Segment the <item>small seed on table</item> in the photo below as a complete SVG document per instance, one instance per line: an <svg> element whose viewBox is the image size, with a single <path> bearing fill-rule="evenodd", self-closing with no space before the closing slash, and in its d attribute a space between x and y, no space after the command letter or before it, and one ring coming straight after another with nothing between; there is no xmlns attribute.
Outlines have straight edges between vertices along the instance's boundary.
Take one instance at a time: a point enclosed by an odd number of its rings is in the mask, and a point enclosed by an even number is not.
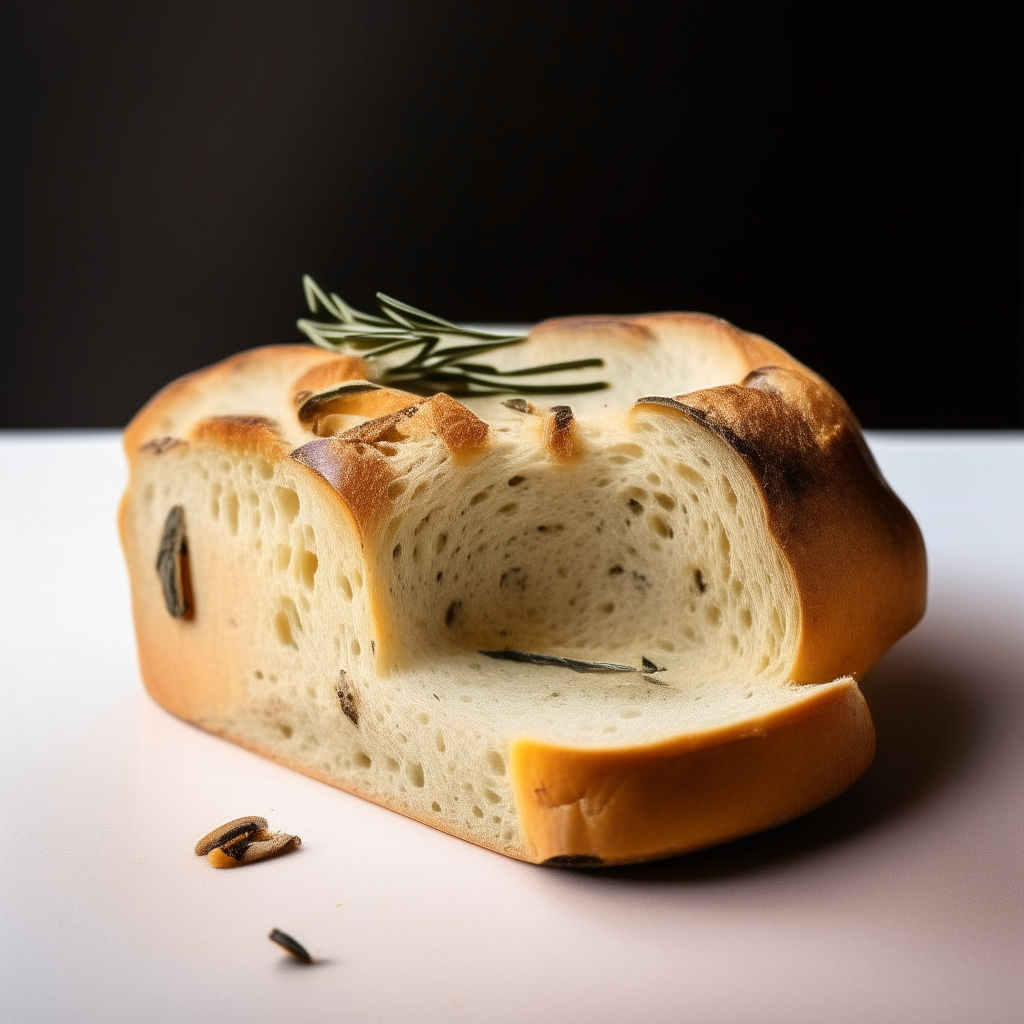
<svg viewBox="0 0 1024 1024"><path fill-rule="evenodd" d="M195 852L196 856L204 856L219 847L229 844L242 837L267 829L267 820L258 816L249 816L230 821L207 834L196 843Z"/></svg>
<svg viewBox="0 0 1024 1024"><path fill-rule="evenodd" d="M222 868L234 867L255 862L285 853L297 848L301 845L301 837L281 832L273 833L262 830L210 851L207 858L213 867Z"/></svg>
<svg viewBox="0 0 1024 1024"><path fill-rule="evenodd" d="M289 952L295 958L303 963L310 964L314 962L312 957L304 947L288 934L275 928L268 936L271 940L279 945Z"/></svg>

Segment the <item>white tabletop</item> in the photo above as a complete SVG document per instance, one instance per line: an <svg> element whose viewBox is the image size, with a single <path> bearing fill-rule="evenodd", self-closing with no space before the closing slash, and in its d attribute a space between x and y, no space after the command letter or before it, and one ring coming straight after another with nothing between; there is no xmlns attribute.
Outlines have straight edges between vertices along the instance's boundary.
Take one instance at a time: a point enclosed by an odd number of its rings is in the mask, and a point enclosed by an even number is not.
<svg viewBox="0 0 1024 1024"><path fill-rule="evenodd" d="M127 589L113 522L124 471L116 434L0 435L0 521L5 542L0 600L2 654L0 1019L7 1021L443 1021L844 1022L849 1021L1020 1022L1024 1011L1024 435L871 435L882 468L923 525L930 558L930 608L925 620L863 682L878 729L878 757L866 777L831 805L793 824L712 851L647 866L587 873L532 867L503 858L282 768L171 718L143 694L136 665ZM254 812L305 840L298 853L241 870L217 871L191 853L197 837L223 820ZM292 933L320 960L311 968L292 962L265 937L273 926Z"/></svg>

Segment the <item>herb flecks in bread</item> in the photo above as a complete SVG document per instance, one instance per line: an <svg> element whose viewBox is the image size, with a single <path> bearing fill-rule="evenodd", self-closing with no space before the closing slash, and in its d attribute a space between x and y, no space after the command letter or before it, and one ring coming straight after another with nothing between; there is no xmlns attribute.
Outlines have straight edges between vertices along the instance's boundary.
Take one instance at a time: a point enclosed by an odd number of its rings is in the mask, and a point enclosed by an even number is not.
<svg viewBox="0 0 1024 1024"><path fill-rule="evenodd" d="M863 773L874 753L874 727L855 679L922 615L925 555L916 523L881 478L848 407L827 384L776 346L714 318L691 314L552 320L488 352L491 383L551 365L567 388L591 382L596 359L608 388L528 401L501 393L416 394L395 385L389 369L424 349L424 338L387 352L376 334L353 355L294 345L253 350L169 385L138 414L125 435L132 476L121 514L144 682L157 701L181 717L316 777L484 846L524 860L581 867L644 860L712 844L787 820L834 797ZM174 507L187 525L188 568L195 597L191 620L169 614L164 571L153 570ZM462 345L459 335L422 322L402 330L439 335L427 356Z"/></svg>

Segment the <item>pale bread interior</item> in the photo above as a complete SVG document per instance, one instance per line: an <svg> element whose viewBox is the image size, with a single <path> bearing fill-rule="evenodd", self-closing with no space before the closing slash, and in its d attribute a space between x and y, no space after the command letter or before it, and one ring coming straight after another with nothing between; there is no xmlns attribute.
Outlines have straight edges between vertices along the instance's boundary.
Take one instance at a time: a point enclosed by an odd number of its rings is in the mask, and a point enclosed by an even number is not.
<svg viewBox="0 0 1024 1024"><path fill-rule="evenodd" d="M528 842L521 833L508 776L508 744L524 736L590 747L642 745L762 717L821 688L791 686L786 675L799 639L800 609L792 573L768 530L763 500L748 470L731 448L688 420L653 406L605 410L604 403L576 420L576 453L569 460L554 459L544 443L544 418L485 400L491 427L488 447L474 458L455 459L437 437L398 440L391 457L398 475L389 492L391 512L362 539L342 504L314 472L284 454L274 459L200 441L139 453L124 514L126 543L135 581L137 619L152 651L195 677L200 697L179 712L208 728L340 786L502 852L530 858ZM196 614L189 622L169 617L154 563L168 510L183 507ZM642 667L644 657L664 672L580 674L565 668L496 661L478 652L506 648ZM260 383L198 402L200 416L257 413L271 405L259 391L284 382ZM657 367L657 379L630 381L630 391L665 392L662 374L672 373L675 394L687 390L685 367ZM182 408L173 426L186 437L195 420ZM279 430L292 443L304 439L294 423ZM699 360L701 385L714 383Z"/></svg>

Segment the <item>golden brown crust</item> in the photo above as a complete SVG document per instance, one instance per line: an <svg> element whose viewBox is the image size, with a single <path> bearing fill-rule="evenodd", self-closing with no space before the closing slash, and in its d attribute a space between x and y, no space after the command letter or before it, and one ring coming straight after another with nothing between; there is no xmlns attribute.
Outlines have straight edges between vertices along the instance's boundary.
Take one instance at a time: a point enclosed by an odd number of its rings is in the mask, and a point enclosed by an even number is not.
<svg viewBox="0 0 1024 1024"><path fill-rule="evenodd" d="M641 330L643 339L669 338L716 349L730 349L737 363L736 379L761 366L772 365L803 371L812 377L816 375L782 348L761 336L744 331L724 319L706 314L687 312L667 312L615 319L615 324L625 324ZM568 327L584 327L590 321L578 319L547 322ZM640 340L641 334L630 335L634 342ZM624 331L620 336L625 340L626 336Z"/></svg>
<svg viewBox="0 0 1024 1024"><path fill-rule="evenodd" d="M358 528L361 544L372 525L387 515L390 505L388 488L398 475L385 452L375 443L342 435L337 437L321 438L306 444L291 454L295 461L310 468L326 480L341 498L351 514Z"/></svg>
<svg viewBox="0 0 1024 1024"><path fill-rule="evenodd" d="M487 444L489 428L488 424L465 406L449 396L443 393L431 397L422 403L421 410L429 419L430 427L440 438L453 455L468 454L483 448Z"/></svg>
<svg viewBox="0 0 1024 1024"><path fill-rule="evenodd" d="M298 376L321 364L338 358L329 352L307 345L275 345L241 352L220 362L177 379L163 388L139 411L126 428L123 440L124 449L130 461L142 444L156 437L182 433L175 421L180 410L199 403L208 396L216 396L231 389L234 380L267 378L270 388L280 392L282 408L290 405L290 395L286 395L289 383ZM240 410L245 413L266 414L266 408Z"/></svg>
<svg viewBox="0 0 1024 1024"><path fill-rule="evenodd" d="M310 442L293 452L293 457L325 478L344 500L359 526L361 540L372 524L386 518L393 504L388 494L389 486L400 476L390 460L395 453L395 446L407 439L422 437L428 432L436 434L455 457L480 450L487 442L489 426L467 408L445 394L439 394L357 425L340 434Z"/></svg>
<svg viewBox="0 0 1024 1024"><path fill-rule="evenodd" d="M339 355L313 366L300 375L291 385L293 404L298 407L313 394L348 381L368 379L369 367L365 360L351 355Z"/></svg>
<svg viewBox="0 0 1024 1024"><path fill-rule="evenodd" d="M578 432L571 407L563 404L552 408L545 420L545 431L544 438L547 449L553 458L564 461L572 458L579 451Z"/></svg>
<svg viewBox="0 0 1024 1024"><path fill-rule="evenodd" d="M512 744L510 769L521 823L536 853L536 860L612 864L664 857L705 847L771 827L822 805L847 788L867 769L874 755L874 730L864 698L854 682L848 680L812 691L806 699L753 720L660 743L617 749L576 748L524 739Z"/></svg>
<svg viewBox="0 0 1024 1024"><path fill-rule="evenodd" d="M205 419L195 425L189 435L189 441L216 445L248 454L258 454L272 461L286 456L291 449L279 436L275 423L267 418L255 416L218 416Z"/></svg>
<svg viewBox="0 0 1024 1024"><path fill-rule="evenodd" d="M592 315L549 319L535 326L530 333L531 340L543 342L547 340L547 336L584 335L592 338L605 338L633 346L642 347L654 340L655 334L643 322L643 317L604 315Z"/></svg>
<svg viewBox="0 0 1024 1024"><path fill-rule="evenodd" d="M297 397L304 395L297 412L299 420L319 436L329 436L344 432L341 417L364 417L368 419L376 419L416 406L420 399L408 392L389 388L379 387L367 383L359 390L331 387L319 392L299 392Z"/></svg>

